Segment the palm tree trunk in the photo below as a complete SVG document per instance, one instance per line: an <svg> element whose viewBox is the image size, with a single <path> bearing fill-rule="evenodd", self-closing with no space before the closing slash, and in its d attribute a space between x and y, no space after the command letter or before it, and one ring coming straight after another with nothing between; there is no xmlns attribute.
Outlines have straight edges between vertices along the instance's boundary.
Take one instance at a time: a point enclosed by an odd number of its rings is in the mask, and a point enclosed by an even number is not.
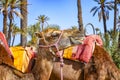
<svg viewBox="0 0 120 80"><path fill-rule="evenodd" d="M78 19L79 29L83 34L84 32L83 25L82 14L81 1L82 0L77 0L77 4L78 12Z"/></svg>
<svg viewBox="0 0 120 80"><path fill-rule="evenodd" d="M118 49L120 49L120 27L119 29L119 33L118 44Z"/></svg>
<svg viewBox="0 0 120 80"><path fill-rule="evenodd" d="M22 31L26 34L27 24L27 0L21 0L22 3L25 3L23 4L21 4L21 13L23 17L23 19L21 19L21 23L20 24ZM21 43L19 43L23 46L25 46L27 42L27 38L25 34L24 36L22 33L21 35Z"/></svg>
<svg viewBox="0 0 120 80"><path fill-rule="evenodd" d="M6 39L8 37L7 32L7 14L8 16L7 10L4 10L3 13L3 34L4 32Z"/></svg>
<svg viewBox="0 0 120 80"><path fill-rule="evenodd" d="M104 28L104 32L106 35L107 31L106 20L106 19L104 11L104 5L103 3L101 8L102 10L103 22Z"/></svg>
<svg viewBox="0 0 120 80"><path fill-rule="evenodd" d="M15 36L14 34L12 42L12 47L14 44Z"/></svg>
<svg viewBox="0 0 120 80"><path fill-rule="evenodd" d="M42 30L43 32L44 28L43 25L44 27L44 22L42 22Z"/></svg>
<svg viewBox="0 0 120 80"><path fill-rule="evenodd" d="M12 26L12 18L13 20L12 16L12 12L10 12L10 19L9 17L10 21L10 24L8 34L8 39L7 37L8 42L9 47L11 42L11 38Z"/></svg>
<svg viewBox="0 0 120 80"><path fill-rule="evenodd" d="M120 49L120 33L119 36L118 45L118 49Z"/></svg>
<svg viewBox="0 0 120 80"><path fill-rule="evenodd" d="M115 0L114 5L115 5L114 8L114 27L113 25L114 31L114 35L116 32L116 17L117 13L116 15L117 9L117 0Z"/></svg>

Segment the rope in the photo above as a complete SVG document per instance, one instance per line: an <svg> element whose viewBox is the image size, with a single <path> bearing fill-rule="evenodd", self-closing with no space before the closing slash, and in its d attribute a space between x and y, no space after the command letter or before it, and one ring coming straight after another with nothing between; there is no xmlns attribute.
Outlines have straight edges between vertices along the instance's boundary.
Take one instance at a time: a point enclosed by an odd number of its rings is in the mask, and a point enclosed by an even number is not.
<svg viewBox="0 0 120 80"><path fill-rule="evenodd" d="M61 33L61 34L58 39L56 43L49 45L48 46L48 43L45 38L44 33L42 33L43 38L45 42L45 44L47 44L46 46L42 45L38 45L40 46L38 47L49 48L50 52L51 52L55 55L54 51L52 51L51 47L54 46L56 47L58 53L60 54L59 52L58 43L60 40L63 34L63 30ZM61 80L63 80L63 63L64 65L63 61L63 57L61 53L60 57L60 72Z"/></svg>

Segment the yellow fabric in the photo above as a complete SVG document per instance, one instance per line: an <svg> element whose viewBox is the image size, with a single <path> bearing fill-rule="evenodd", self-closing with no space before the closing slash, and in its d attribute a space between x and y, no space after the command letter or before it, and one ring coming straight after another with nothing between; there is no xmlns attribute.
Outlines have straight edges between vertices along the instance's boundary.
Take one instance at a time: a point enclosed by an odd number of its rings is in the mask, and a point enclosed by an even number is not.
<svg viewBox="0 0 120 80"><path fill-rule="evenodd" d="M73 47L68 47L70 48L66 48L64 51L63 57L69 59L71 59L72 55L72 53Z"/></svg>
<svg viewBox="0 0 120 80"><path fill-rule="evenodd" d="M14 58L14 65L16 68L17 69L23 72L27 72L26 71L28 67L29 62L29 58L26 53L26 52L23 47L19 46L17 47L10 47L10 49L12 52L12 54Z"/></svg>

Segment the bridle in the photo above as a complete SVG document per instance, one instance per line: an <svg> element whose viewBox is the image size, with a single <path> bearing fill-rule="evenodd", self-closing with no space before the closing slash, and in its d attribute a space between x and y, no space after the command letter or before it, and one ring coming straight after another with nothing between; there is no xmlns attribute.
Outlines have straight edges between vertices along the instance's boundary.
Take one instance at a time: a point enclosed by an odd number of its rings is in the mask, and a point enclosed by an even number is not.
<svg viewBox="0 0 120 80"><path fill-rule="evenodd" d="M58 44L62 36L64 31L62 30L60 35L57 41L53 44L48 45L48 44L46 42L46 40L44 34L42 34L43 39L44 37L44 42L46 43L47 45L43 45L39 45L40 48L49 48L50 49L50 53L51 52L55 55L54 51L52 51L51 47L55 47L57 51L60 56L60 72L61 80L63 80L63 70L62 70L64 62L63 64L63 58L62 54L59 53L59 51Z"/></svg>

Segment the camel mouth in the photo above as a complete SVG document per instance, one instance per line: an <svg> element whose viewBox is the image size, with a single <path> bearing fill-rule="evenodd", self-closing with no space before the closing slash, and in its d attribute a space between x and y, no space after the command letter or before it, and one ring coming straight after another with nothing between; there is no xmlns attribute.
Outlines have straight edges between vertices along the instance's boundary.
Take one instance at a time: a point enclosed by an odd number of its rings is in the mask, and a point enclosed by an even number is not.
<svg viewBox="0 0 120 80"><path fill-rule="evenodd" d="M70 41L72 45L76 45L83 44L84 37L79 38L69 37Z"/></svg>

